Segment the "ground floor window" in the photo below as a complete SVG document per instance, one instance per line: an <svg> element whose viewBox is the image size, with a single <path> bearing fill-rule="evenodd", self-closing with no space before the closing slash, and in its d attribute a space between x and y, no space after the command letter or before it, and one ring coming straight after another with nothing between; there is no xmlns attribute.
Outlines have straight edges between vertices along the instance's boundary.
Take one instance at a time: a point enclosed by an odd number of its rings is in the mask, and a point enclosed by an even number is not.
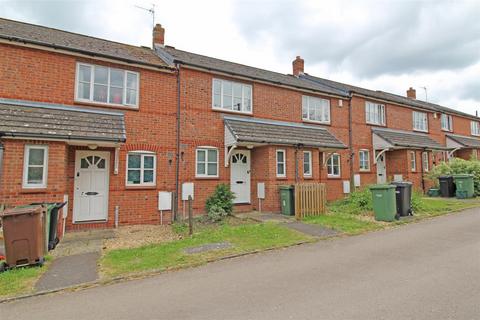
<svg viewBox="0 0 480 320"><path fill-rule="evenodd" d="M286 151L281 149L280 149L276 151L276 176L279 177L286 177Z"/></svg>
<svg viewBox="0 0 480 320"><path fill-rule="evenodd" d="M415 151L410 151L410 167L412 172L416 171L416 155Z"/></svg>
<svg viewBox="0 0 480 320"><path fill-rule="evenodd" d="M135 151L133 152L129 152L127 156L127 186L154 186L156 181L156 156L154 153L141 151Z"/></svg>
<svg viewBox="0 0 480 320"><path fill-rule="evenodd" d="M422 162L423 168L424 173L429 171L429 159L428 152L423 152L422 154L422 158L423 164Z"/></svg>
<svg viewBox="0 0 480 320"><path fill-rule="evenodd" d="M312 175L312 152L310 151L304 151L303 153L304 157L303 168L303 172L305 177L311 177Z"/></svg>
<svg viewBox="0 0 480 320"><path fill-rule="evenodd" d="M196 150L196 177L218 177L218 150L215 148L205 147L201 147Z"/></svg>
<svg viewBox="0 0 480 320"><path fill-rule="evenodd" d="M24 157L23 184L23 188L45 188L47 185L48 163L48 146L32 145L25 146Z"/></svg>
<svg viewBox="0 0 480 320"><path fill-rule="evenodd" d="M328 158L327 163L327 173L328 177L340 177L340 155L335 153Z"/></svg>
<svg viewBox="0 0 480 320"><path fill-rule="evenodd" d="M359 153L359 165L360 171L369 171L370 169L370 165L369 150L360 150Z"/></svg>

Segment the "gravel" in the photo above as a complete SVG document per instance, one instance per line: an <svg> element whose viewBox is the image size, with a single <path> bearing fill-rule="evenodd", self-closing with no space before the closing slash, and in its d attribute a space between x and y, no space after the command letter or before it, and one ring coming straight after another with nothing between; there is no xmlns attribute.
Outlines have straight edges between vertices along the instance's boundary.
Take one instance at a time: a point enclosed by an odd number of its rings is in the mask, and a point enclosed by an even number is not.
<svg viewBox="0 0 480 320"><path fill-rule="evenodd" d="M156 244L164 242L168 242L180 239L181 237L173 231L171 226L149 225L139 225L135 226L129 226L121 227L115 230L115 235L113 238L104 240L104 250L110 250L126 248L133 248L152 244Z"/></svg>

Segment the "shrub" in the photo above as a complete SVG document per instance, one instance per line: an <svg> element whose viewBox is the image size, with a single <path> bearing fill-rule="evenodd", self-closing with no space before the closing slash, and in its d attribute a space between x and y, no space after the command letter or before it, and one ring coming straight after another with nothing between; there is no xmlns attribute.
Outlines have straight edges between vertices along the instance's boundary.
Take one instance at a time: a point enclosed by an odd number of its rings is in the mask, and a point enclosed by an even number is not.
<svg viewBox="0 0 480 320"><path fill-rule="evenodd" d="M366 187L361 190L356 191L352 192L349 196L344 199L333 202L329 207L330 212L334 213L357 214L361 214L373 210L372 201L372 195L368 187Z"/></svg>
<svg viewBox="0 0 480 320"><path fill-rule="evenodd" d="M454 158L447 162L442 162L434 167L432 169L427 176L427 178L433 181L438 186L438 177L443 175L462 174L473 174L475 194L480 196L480 161L475 159L467 160L462 159L458 158Z"/></svg>
<svg viewBox="0 0 480 320"><path fill-rule="evenodd" d="M218 184L213 194L207 199L206 204L207 215L211 220L215 221L219 221L224 217L231 214L233 211L233 200L235 197L234 193L230 189L226 184Z"/></svg>

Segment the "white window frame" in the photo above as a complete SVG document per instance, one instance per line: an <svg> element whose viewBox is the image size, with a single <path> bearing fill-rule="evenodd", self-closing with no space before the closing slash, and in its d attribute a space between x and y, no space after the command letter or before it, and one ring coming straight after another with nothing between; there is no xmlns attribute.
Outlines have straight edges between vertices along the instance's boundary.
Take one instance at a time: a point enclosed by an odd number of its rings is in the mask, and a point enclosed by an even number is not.
<svg viewBox="0 0 480 320"><path fill-rule="evenodd" d="M414 151L410 151L410 171L412 172L416 172L416 152Z"/></svg>
<svg viewBox="0 0 480 320"><path fill-rule="evenodd" d="M423 170L424 172L428 172L429 170L429 159L428 152L422 152L422 162Z"/></svg>
<svg viewBox="0 0 480 320"><path fill-rule="evenodd" d="M130 108L138 109L139 104L140 78L140 74L137 72L127 70L118 68L114 68L106 66L83 63L77 63L75 82L75 101L111 106L129 107ZM107 102L106 102L96 101L93 99L94 95L94 73L96 67L101 68L108 68L107 93ZM110 97L110 74L112 69L124 72L123 99L122 104L112 103L108 102L108 100ZM80 98L78 92L79 88L80 74L80 67L82 66L89 67L91 71L90 76L90 98L86 99ZM127 78L128 74L132 74L136 75L136 104L130 104L126 103L127 95Z"/></svg>
<svg viewBox="0 0 480 320"><path fill-rule="evenodd" d="M428 114L424 112L414 111L412 113L413 130L415 131L428 132Z"/></svg>
<svg viewBox="0 0 480 320"><path fill-rule="evenodd" d="M453 118L451 115L445 114L441 114L441 128L442 130L450 132L453 131Z"/></svg>
<svg viewBox="0 0 480 320"><path fill-rule="evenodd" d="M214 147L206 146L201 146L196 148L195 153L195 177L198 178L218 178L219 176L219 152L218 148ZM205 151L205 173L203 174L198 173L198 152L200 151ZM215 175L209 175L208 172L208 165L212 163L216 163L216 171ZM209 151L214 151L212 150L216 151L216 162L209 162L208 159L208 155Z"/></svg>
<svg viewBox="0 0 480 320"><path fill-rule="evenodd" d="M312 167L312 152L310 151L304 151L303 154L303 176L306 177L311 178L313 174ZM308 154L308 162L305 162L305 155ZM308 172L305 172L305 167L306 163L308 166Z"/></svg>
<svg viewBox="0 0 480 320"><path fill-rule="evenodd" d="M471 135L476 136L480 136L480 123L477 121L471 121Z"/></svg>
<svg viewBox="0 0 480 320"><path fill-rule="evenodd" d="M359 152L359 170L363 172L367 172L370 171L370 153L368 149L360 149ZM366 162L367 166L366 168L362 167L362 160L361 156L362 152L364 154L366 154Z"/></svg>
<svg viewBox="0 0 480 320"><path fill-rule="evenodd" d="M126 159L126 175L125 179L126 183L126 186L133 187L156 186L156 167L157 157L155 153L150 151L137 150L135 151L128 151ZM145 183L144 181L144 160L145 156L153 157L153 178L153 182L149 182ZM128 178L128 170L140 170L140 184L129 183ZM129 168L129 155L141 155L140 164L140 168ZM152 170L148 167L147 170Z"/></svg>
<svg viewBox="0 0 480 320"><path fill-rule="evenodd" d="M302 95L302 120L310 122L326 124L331 124L330 100L312 96ZM314 106L315 101L318 101L321 105L320 104L321 120L310 119L310 108ZM306 108L306 118L304 116ZM328 118L328 120L323 120L325 118Z"/></svg>
<svg viewBox="0 0 480 320"><path fill-rule="evenodd" d="M279 178L284 178L287 176L286 157L286 150L284 149L276 149L276 177ZM281 175L278 170L278 166L279 164L283 164L283 167L284 171ZM278 155L279 153L283 153L283 162L279 162Z"/></svg>
<svg viewBox="0 0 480 320"><path fill-rule="evenodd" d="M253 89L252 85L240 82L233 81L217 78L213 78L212 83L212 91L211 104L213 110L217 110L236 113L247 114L253 114ZM242 103L241 110L233 110L233 103L234 99L233 88L234 84L238 84L242 86ZM232 88L232 92L231 96L232 100L232 109L225 108L223 107L224 103L224 83L231 83ZM216 107L214 103L215 89L215 83L219 81L221 90L220 93L220 107ZM250 99L250 110L245 110L245 99ZM245 91L245 87L250 88L250 98L246 97Z"/></svg>
<svg viewBox="0 0 480 320"><path fill-rule="evenodd" d="M365 103L365 120L367 124L378 125L385 126L385 105L383 104L367 101ZM378 121L375 120L378 119Z"/></svg>
<svg viewBox="0 0 480 320"><path fill-rule="evenodd" d="M327 168L327 177L332 178L342 177L341 176L341 158L340 154L336 153L334 153L330 155L330 156L327 160L326 164ZM330 167L332 168L334 167L333 163L333 159L335 156L338 157L338 174L336 174L330 173ZM331 161L331 165L330 163ZM333 173L333 170L332 171Z"/></svg>
<svg viewBox="0 0 480 320"><path fill-rule="evenodd" d="M47 188L48 172L48 156L49 150L48 146L44 145L25 145L24 151L24 155L23 176L22 187L26 189ZM28 165L30 152L31 149L40 149L44 150L43 168L42 177L42 183L28 183L28 171L30 167L42 167L42 165Z"/></svg>

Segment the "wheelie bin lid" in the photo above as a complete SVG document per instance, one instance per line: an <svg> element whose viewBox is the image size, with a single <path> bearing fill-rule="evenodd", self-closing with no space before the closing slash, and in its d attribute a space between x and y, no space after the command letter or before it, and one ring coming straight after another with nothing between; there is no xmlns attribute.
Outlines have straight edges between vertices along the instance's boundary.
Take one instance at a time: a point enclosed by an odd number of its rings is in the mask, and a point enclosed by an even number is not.
<svg viewBox="0 0 480 320"><path fill-rule="evenodd" d="M282 190L290 190L294 189L294 186L292 185L283 185L279 186L279 189Z"/></svg>
<svg viewBox="0 0 480 320"><path fill-rule="evenodd" d="M387 189L396 188L396 186L389 184L376 184L378 185L373 185L368 188L371 190L380 190Z"/></svg>
<svg viewBox="0 0 480 320"><path fill-rule="evenodd" d="M473 177L473 175L471 174L456 174L452 176L455 178L464 178Z"/></svg>
<svg viewBox="0 0 480 320"><path fill-rule="evenodd" d="M412 182L406 181L399 181L395 182L391 182L392 185L399 186L408 186L412 185Z"/></svg>
<svg viewBox="0 0 480 320"><path fill-rule="evenodd" d="M7 217L19 215L30 214L40 214L43 210L42 206L38 205L28 205L26 206L20 206L4 210L1 214L0 212L0 217Z"/></svg>

